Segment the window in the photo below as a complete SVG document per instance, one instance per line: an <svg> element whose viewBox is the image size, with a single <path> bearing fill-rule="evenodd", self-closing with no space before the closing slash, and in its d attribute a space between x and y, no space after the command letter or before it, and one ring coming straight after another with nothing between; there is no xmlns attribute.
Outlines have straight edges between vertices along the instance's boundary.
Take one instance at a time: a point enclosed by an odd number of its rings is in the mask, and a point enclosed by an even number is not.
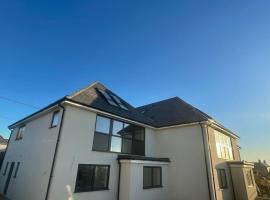
<svg viewBox="0 0 270 200"><path fill-rule="evenodd" d="M79 164L78 167L77 177L76 181L75 192L83 192L101 190L107 190L108 188L109 178L110 166L108 165L97 165L83 164Z"/></svg>
<svg viewBox="0 0 270 200"><path fill-rule="evenodd" d="M7 162L5 168L3 175L4 176L5 176L9 165L9 162Z"/></svg>
<svg viewBox="0 0 270 200"><path fill-rule="evenodd" d="M145 151L145 132L144 128L135 125L122 122L122 121L110 119L102 116L97 116L96 123L96 127L94 137L93 146L93 150L101 151L105 151L130 154L139 155L144 155Z"/></svg>
<svg viewBox="0 0 270 200"><path fill-rule="evenodd" d="M114 106L119 107L125 110L129 110L128 109L120 99L116 96L110 93L108 93L105 91L100 89L96 89L99 91L109 104Z"/></svg>
<svg viewBox="0 0 270 200"><path fill-rule="evenodd" d="M143 188L146 189L153 188L162 187L162 171L161 167L144 166L143 169Z"/></svg>
<svg viewBox="0 0 270 200"><path fill-rule="evenodd" d="M20 165L20 162L17 162L17 164L14 176L12 177L15 178L17 177L18 170Z"/></svg>
<svg viewBox="0 0 270 200"><path fill-rule="evenodd" d="M248 170L246 173L246 175L248 186L254 186L254 183L252 174L252 170Z"/></svg>
<svg viewBox="0 0 270 200"><path fill-rule="evenodd" d="M225 169L217 169L218 178L219 186L220 189L226 189L228 187L227 182L226 173Z"/></svg>
<svg viewBox="0 0 270 200"><path fill-rule="evenodd" d="M51 122L51 128L54 127L56 127L57 126L59 121L60 111L55 111L53 114Z"/></svg>
<svg viewBox="0 0 270 200"><path fill-rule="evenodd" d="M18 140L22 139L25 131L25 125L24 125L22 126L18 129L18 131L16 136L16 140Z"/></svg>
<svg viewBox="0 0 270 200"><path fill-rule="evenodd" d="M113 98L122 109L128 110L128 109L117 96L111 94L110 96Z"/></svg>
<svg viewBox="0 0 270 200"><path fill-rule="evenodd" d="M223 134L217 131L215 131L215 137L217 153L218 158L226 159L229 160L233 160L233 156L232 149L231 141L230 137Z"/></svg>
<svg viewBox="0 0 270 200"><path fill-rule="evenodd" d="M103 90L98 89L99 92L101 93L108 103L114 106L118 106L113 100L109 94Z"/></svg>

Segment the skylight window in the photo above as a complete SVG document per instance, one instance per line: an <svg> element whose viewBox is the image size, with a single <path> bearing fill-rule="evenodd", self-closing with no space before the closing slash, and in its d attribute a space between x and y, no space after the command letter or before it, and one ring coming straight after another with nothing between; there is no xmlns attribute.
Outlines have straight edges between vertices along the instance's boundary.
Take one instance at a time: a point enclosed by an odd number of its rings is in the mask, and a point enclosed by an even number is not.
<svg viewBox="0 0 270 200"><path fill-rule="evenodd" d="M128 109L117 96L111 94L110 96L115 100L122 109L128 110Z"/></svg>
<svg viewBox="0 0 270 200"><path fill-rule="evenodd" d="M106 92L102 90L98 89L98 91L102 94L109 104L113 105L114 106L118 106L113 100L110 95Z"/></svg>

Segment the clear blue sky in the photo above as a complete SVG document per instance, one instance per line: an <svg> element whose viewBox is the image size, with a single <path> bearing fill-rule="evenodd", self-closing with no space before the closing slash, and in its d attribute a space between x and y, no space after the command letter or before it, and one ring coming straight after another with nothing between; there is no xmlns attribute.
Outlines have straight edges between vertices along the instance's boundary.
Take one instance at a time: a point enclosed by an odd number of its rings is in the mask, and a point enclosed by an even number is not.
<svg viewBox="0 0 270 200"><path fill-rule="evenodd" d="M60 0L42 1L5 0L0 2L0 95L40 107L45 106L55 100L96 80L101 82L135 106L138 106L174 96L178 96L211 115L230 129L236 132L241 138L239 142L242 147L243 158L248 160L265 159L270 161L270 122L270 77L270 22L269 1L178 1L141 0L131 1L124 0L120 1L86 0L78 1ZM6 137L10 136L7 125L35 111L35 109L5 101L0 99L0 133Z"/></svg>

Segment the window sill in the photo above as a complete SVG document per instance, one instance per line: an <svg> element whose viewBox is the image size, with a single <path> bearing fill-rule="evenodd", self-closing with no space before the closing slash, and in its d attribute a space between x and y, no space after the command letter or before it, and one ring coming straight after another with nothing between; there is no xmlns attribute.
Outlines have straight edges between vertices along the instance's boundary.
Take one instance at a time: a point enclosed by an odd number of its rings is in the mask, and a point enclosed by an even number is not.
<svg viewBox="0 0 270 200"><path fill-rule="evenodd" d="M145 156L145 153L144 155L134 154L129 153L117 152L102 150L91 149L93 150L91 151L105 153L120 154L128 155L141 156Z"/></svg>
<svg viewBox="0 0 270 200"><path fill-rule="evenodd" d="M107 188L103 188L101 189L95 189L87 191L74 191L74 193L82 193L91 192L104 191L108 191L111 189Z"/></svg>
<svg viewBox="0 0 270 200"><path fill-rule="evenodd" d="M50 126L49 129L51 129L57 127L57 125L53 125L55 126Z"/></svg>
<svg viewBox="0 0 270 200"><path fill-rule="evenodd" d="M162 184L161 186L155 186L143 187L143 189L152 189L159 188L163 188Z"/></svg>

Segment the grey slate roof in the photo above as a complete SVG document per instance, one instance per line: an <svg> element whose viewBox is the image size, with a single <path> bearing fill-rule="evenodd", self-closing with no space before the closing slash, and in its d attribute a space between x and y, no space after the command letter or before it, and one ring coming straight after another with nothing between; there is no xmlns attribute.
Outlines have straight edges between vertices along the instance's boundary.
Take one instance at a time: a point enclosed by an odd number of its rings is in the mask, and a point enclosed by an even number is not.
<svg viewBox="0 0 270 200"><path fill-rule="evenodd" d="M196 122L200 122L209 120L213 120L213 118L182 100L178 97L168 99L136 108L129 104L120 97L108 89L100 83L96 82L70 95L64 97L36 112L10 125L9 128L13 128L14 125L22 123L25 120L43 111L50 107L58 104L66 100L103 111L109 113L128 119L145 124L158 128L167 126L178 125ZM103 90L110 94L110 93L118 97L128 110L126 110L116 106L110 105L101 93L97 89ZM231 132L220 124L219 126Z"/></svg>
<svg viewBox="0 0 270 200"><path fill-rule="evenodd" d="M206 121L213 118L198 109L194 107L182 100L178 97L173 97L175 98L172 98L161 101L143 106L137 108L139 111L148 117L155 121L156 126L159 127L169 126L183 124Z"/></svg>
<svg viewBox="0 0 270 200"><path fill-rule="evenodd" d="M102 85L101 83L95 82L95 83L83 89L68 96L67 95L67 99L83 104L90 107L94 108L113 114L132 120L146 124L153 126L155 126L155 122L153 120L139 112L138 110L129 104L120 97ZM124 104L128 109L129 110L125 110L119 107L111 105L108 103L101 93L96 90L100 89L105 91L110 94L110 93L118 97Z"/></svg>

